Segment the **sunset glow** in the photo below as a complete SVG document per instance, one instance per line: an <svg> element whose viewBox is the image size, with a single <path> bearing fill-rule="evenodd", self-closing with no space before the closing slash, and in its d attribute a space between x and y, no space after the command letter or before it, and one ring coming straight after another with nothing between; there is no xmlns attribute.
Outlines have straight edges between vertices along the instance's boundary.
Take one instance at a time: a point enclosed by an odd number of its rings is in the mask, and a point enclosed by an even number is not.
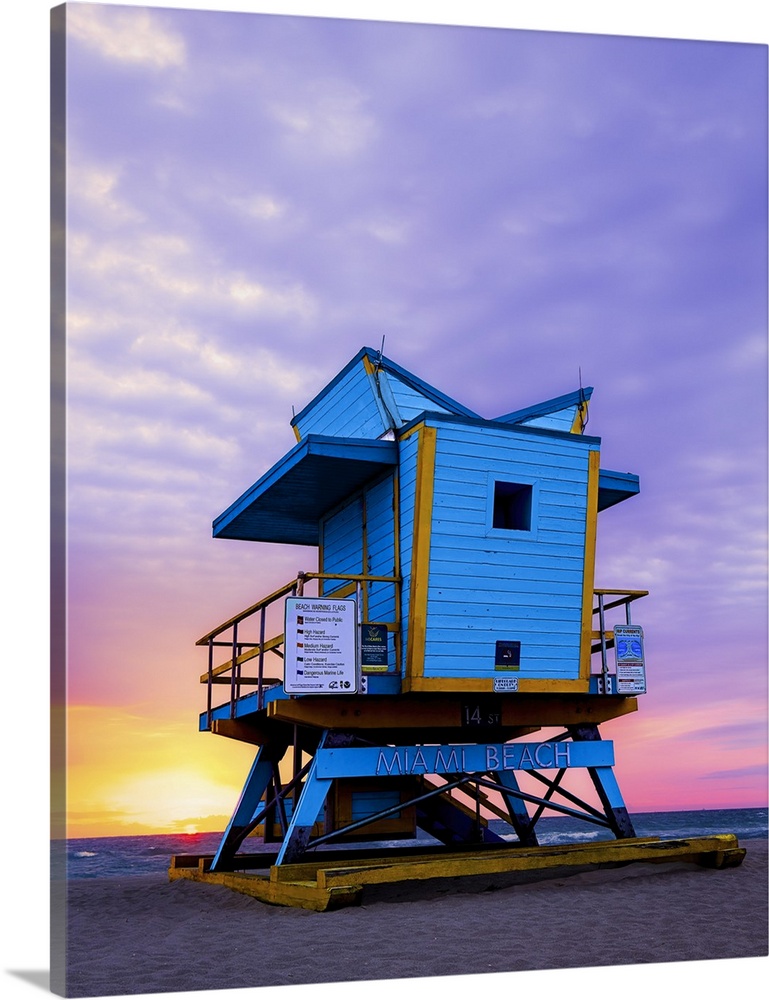
<svg viewBox="0 0 769 1000"><path fill-rule="evenodd" d="M636 715L606 725L604 735L616 741L617 773L630 812L766 805L766 52L764 46L719 43L73 4L68 14L67 642L67 835L73 837L221 830L232 812L254 751L242 743L198 732L205 655L195 639L317 562L316 550L213 540L210 522L295 443L289 420L362 346L386 344L386 354L484 416L491 417L592 384L589 433L603 437L602 466L639 473L642 493L600 517L596 585L649 589L636 614L647 635L649 689Z"/></svg>

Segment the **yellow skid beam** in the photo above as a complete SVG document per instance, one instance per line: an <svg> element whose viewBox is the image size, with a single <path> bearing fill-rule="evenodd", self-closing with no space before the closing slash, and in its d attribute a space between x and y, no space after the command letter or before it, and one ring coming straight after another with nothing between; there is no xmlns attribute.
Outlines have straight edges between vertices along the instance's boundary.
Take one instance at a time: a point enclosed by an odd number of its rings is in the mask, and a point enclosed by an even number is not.
<svg viewBox="0 0 769 1000"><path fill-rule="evenodd" d="M320 854L305 862L271 867L269 874L236 872L212 873L207 870L209 858L189 856L174 857L168 874L171 880L182 878L221 885L272 904L322 911L359 903L364 886L407 881L533 871L556 868L641 862L690 862L712 868L726 868L740 865L746 853L732 833L667 841L656 838L636 838L574 845L530 848L509 847L447 853L438 851L419 855L389 855L356 863L353 855L344 860L327 860Z"/></svg>

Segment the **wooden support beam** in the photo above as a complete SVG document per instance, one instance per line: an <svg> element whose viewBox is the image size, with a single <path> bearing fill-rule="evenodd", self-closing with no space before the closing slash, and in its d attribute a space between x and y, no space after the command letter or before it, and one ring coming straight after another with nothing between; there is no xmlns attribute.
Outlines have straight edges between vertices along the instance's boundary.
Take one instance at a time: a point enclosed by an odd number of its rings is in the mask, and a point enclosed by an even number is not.
<svg viewBox="0 0 769 1000"><path fill-rule="evenodd" d="M457 695L436 695L397 700L388 697L364 696L305 698L273 701L266 708L271 719L330 729L438 729L453 728L467 736L468 742L474 741L478 730L461 726L463 699ZM500 698L502 727L525 727L564 726L585 723L600 723L637 711L637 699L619 696L580 696L555 698L535 695L511 695Z"/></svg>
<svg viewBox="0 0 769 1000"><path fill-rule="evenodd" d="M211 733L255 745L262 745L268 740L270 733L263 727L242 720L214 719L211 726Z"/></svg>
<svg viewBox="0 0 769 1000"><path fill-rule="evenodd" d="M363 885L408 880L417 880L519 871L531 871L564 866L625 863L635 861L667 862L688 860L706 864L711 856L736 849L737 841L733 834L666 842L657 840L632 843L625 840L594 844L576 849L572 844L559 849L535 848L491 850L482 854L458 855L380 865L352 865L317 870L318 888L329 888L335 885Z"/></svg>
<svg viewBox="0 0 769 1000"><path fill-rule="evenodd" d="M193 858L175 858L168 873L171 880L184 878L211 884L219 884L269 903L320 911L358 903L365 885L519 872L636 862L690 862L706 867L732 867L740 864L746 853L732 833L712 836L665 841L658 838L638 838L604 842L528 848L511 847L455 852L438 851L417 855L390 854L354 861L316 856L313 861L272 865L269 876L225 871L217 873L206 870L205 858L196 866Z"/></svg>

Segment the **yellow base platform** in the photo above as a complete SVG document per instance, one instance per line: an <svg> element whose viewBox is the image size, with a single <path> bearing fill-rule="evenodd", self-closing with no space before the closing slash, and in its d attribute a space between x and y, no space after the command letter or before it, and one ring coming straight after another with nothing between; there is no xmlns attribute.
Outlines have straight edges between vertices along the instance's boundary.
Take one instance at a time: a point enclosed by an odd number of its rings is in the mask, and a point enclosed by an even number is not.
<svg viewBox="0 0 769 1000"><path fill-rule="evenodd" d="M626 864L634 862L692 862L705 867L724 868L740 865L746 853L732 833L674 840L654 838L637 838L564 846L525 848L515 846L455 852L434 851L356 858L352 851L343 859L316 854L311 859L300 863L269 867L263 871L247 871L259 863L259 855L242 856L243 868L237 871L214 873L210 871L212 856L183 855L172 858L169 876L171 880L183 879L221 885L271 904L323 911L360 903L365 885L533 871L565 867Z"/></svg>

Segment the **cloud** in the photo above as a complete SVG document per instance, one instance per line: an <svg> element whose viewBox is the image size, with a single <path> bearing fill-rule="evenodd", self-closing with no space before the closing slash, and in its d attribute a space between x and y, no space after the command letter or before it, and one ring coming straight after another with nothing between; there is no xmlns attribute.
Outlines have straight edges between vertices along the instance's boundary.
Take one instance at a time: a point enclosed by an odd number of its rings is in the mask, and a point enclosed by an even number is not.
<svg viewBox="0 0 769 1000"><path fill-rule="evenodd" d="M304 155L312 154L335 157L351 157L368 148L377 139L378 131L375 119L366 109L366 96L360 89L341 79L328 78L309 81L304 88L284 97L274 98L266 105L272 117L297 144L297 151Z"/></svg>
<svg viewBox="0 0 769 1000"><path fill-rule="evenodd" d="M732 722L713 725L693 730L683 738L697 742L708 742L723 749L739 749L747 747L755 749L766 744L767 729L766 720L745 717L738 722Z"/></svg>
<svg viewBox="0 0 769 1000"><path fill-rule="evenodd" d="M98 221L100 225L110 227L141 223L146 220L145 214L129 204L118 194L122 169L93 163L87 164L80 162L71 148L68 164L68 187L71 202L80 203L93 221Z"/></svg>
<svg viewBox="0 0 769 1000"><path fill-rule="evenodd" d="M264 221L282 218L287 210L285 204L266 194L253 194L243 197L232 196L222 199L237 210L257 220Z"/></svg>
<svg viewBox="0 0 769 1000"><path fill-rule="evenodd" d="M762 778L765 782L767 775L767 764L757 765L722 770L703 774L699 776L699 780L707 781L716 780L714 781L735 780L745 778Z"/></svg>
<svg viewBox="0 0 769 1000"><path fill-rule="evenodd" d="M303 320L312 319L317 309L315 298L300 282L269 274L249 274L241 270L231 270L223 263L210 257L210 252L180 234L160 232L147 228L144 232L112 238L102 238L74 228L70 236L70 260L76 275L75 288L83 287L90 292L90 298L99 297L112 302L123 300L133 312L178 313L179 308L199 308L276 317L291 315Z"/></svg>
<svg viewBox="0 0 769 1000"><path fill-rule="evenodd" d="M93 4L69 5L67 9L67 29L69 37L77 41L106 60L145 69L165 69L184 65L186 54L186 46L182 35L171 29L168 19L146 9L138 8L124 8L116 10L105 5Z"/></svg>

